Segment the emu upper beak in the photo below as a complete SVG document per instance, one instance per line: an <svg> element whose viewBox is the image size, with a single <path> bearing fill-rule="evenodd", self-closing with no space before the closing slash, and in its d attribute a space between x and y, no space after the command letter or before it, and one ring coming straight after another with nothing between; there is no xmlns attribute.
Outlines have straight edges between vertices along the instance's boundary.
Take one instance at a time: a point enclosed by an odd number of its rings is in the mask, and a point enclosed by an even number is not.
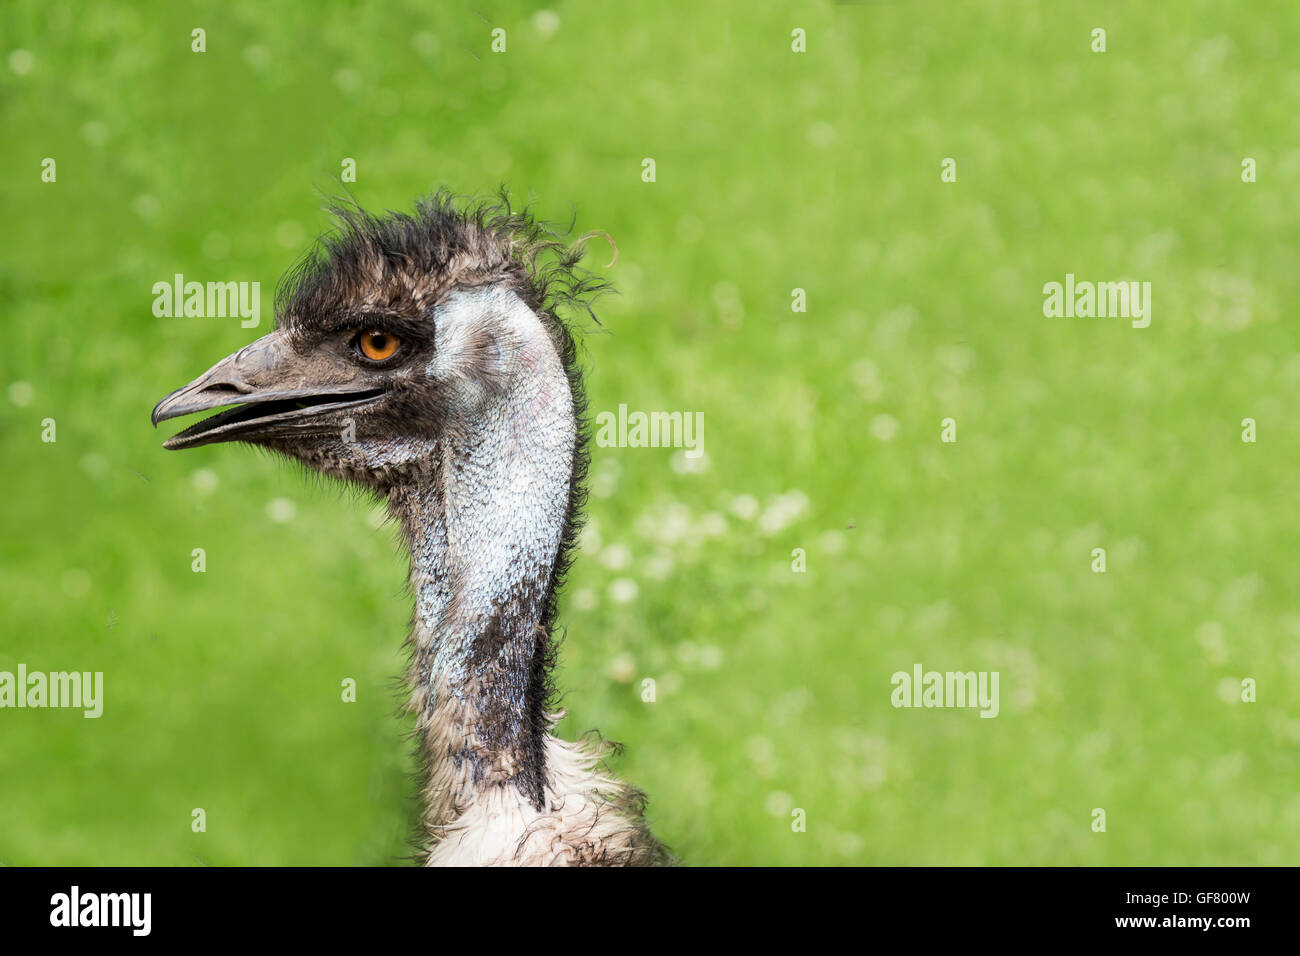
<svg viewBox="0 0 1300 956"><path fill-rule="evenodd" d="M254 440L303 432L320 423L314 421L330 411L368 404L383 395L384 389L376 377L324 350L305 356L294 351L280 331L274 331L220 361L196 380L165 397L152 411L153 425L196 412L234 406L207 418L166 440L162 447L174 450L233 440Z"/></svg>

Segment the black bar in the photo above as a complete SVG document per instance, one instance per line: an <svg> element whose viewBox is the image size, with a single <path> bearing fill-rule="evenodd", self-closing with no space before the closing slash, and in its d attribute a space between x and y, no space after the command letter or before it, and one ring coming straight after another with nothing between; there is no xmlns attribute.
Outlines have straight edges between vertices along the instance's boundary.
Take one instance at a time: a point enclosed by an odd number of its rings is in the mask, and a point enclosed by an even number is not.
<svg viewBox="0 0 1300 956"><path fill-rule="evenodd" d="M445 928L471 920L492 928L489 937L502 943L501 933L576 934L570 939L537 940L544 945L576 944L588 933L622 940L625 931L655 933L704 924L716 930L760 930L815 924L818 935L841 929L862 940L899 932L919 940L1019 941L1129 937L1142 942L1202 939L1229 946L1251 934L1285 932L1295 879L1291 869L734 869L686 868L616 872L440 871L413 869L221 869L197 867L181 869L0 869L0 915L7 939L77 937L80 942L201 939L208 943L285 940L300 943L374 940L394 929L428 931L432 943ZM119 926L64 926L75 885L83 914L120 912ZM130 908L116 895L101 910L102 894L149 894L147 935L143 934L143 895Z"/></svg>

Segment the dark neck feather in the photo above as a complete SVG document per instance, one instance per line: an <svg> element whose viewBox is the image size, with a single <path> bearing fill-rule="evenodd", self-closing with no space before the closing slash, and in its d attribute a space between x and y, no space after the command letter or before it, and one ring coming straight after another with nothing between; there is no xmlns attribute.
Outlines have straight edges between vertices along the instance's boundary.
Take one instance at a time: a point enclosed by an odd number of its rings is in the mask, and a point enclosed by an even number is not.
<svg viewBox="0 0 1300 956"><path fill-rule="evenodd" d="M447 492L440 480L445 464L435 468L429 486L395 490L390 498L399 514L411 553L410 582L416 598L412 637L414 646L413 681L421 699L421 724L434 723L440 709L466 715L446 754L430 754L451 759L478 787L511 783L540 810L544 785L544 745L550 674L554 658L547 617L553 601L557 555L545 548L521 557L499 590L482 584L500 570L476 564L477 554L461 552L448 537Z"/></svg>

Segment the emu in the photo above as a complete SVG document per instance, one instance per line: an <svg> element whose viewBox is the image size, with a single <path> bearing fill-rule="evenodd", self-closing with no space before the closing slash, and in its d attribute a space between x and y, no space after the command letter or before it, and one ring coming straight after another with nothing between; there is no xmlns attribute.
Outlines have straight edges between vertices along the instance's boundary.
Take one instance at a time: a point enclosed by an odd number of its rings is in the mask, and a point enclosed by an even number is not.
<svg viewBox="0 0 1300 956"><path fill-rule="evenodd" d="M427 865L660 865L675 862L645 824L643 793L611 778L604 761L614 747L601 741L564 742L550 732L564 712L552 713L556 595L570 562L580 521L588 459L584 395L572 333L559 311L585 308L605 285L579 267L581 241L570 245L526 210L512 210L508 199L460 203L444 190L416 204L413 214L371 215L350 204L330 207L338 223L280 284L274 330L221 361L154 407L152 423L223 408L163 442L168 450L232 441L260 446L378 494L401 529L410 557L409 585L414 596L407 684L424 771L419 855Z"/></svg>

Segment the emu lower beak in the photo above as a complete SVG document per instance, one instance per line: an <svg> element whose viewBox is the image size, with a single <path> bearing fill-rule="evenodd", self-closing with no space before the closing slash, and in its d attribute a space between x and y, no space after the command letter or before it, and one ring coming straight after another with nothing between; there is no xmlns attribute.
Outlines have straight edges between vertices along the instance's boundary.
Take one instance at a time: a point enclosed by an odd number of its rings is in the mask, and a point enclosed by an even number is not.
<svg viewBox="0 0 1300 956"><path fill-rule="evenodd" d="M276 330L217 363L200 377L164 398L152 411L153 425L192 413L227 408L166 440L162 447L174 450L233 440L255 441L310 430L327 412L371 403L385 391L374 382L365 382L362 370L327 353L300 355L291 348L281 332Z"/></svg>

